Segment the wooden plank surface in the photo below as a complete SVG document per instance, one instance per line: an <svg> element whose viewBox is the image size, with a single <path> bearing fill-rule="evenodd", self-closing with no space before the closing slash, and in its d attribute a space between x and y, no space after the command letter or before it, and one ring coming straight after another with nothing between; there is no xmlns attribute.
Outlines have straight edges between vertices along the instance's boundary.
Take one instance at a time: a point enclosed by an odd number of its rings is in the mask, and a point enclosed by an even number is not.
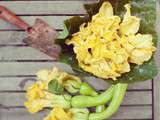
<svg viewBox="0 0 160 120"><path fill-rule="evenodd" d="M152 100L154 100L153 104L154 102L154 119L156 120L160 120L160 70L158 76L154 79L153 84L153 93L154 99ZM157 3L157 22L156 27L158 35L159 40L158 38L159 41L160 39L160 1L158 2ZM159 71L160 69L159 69L160 67L160 41L158 44L158 49L156 54L156 58Z"/></svg>
<svg viewBox="0 0 160 120"><path fill-rule="evenodd" d="M134 120L152 120L152 115L151 106L135 106L131 107L120 107L118 111L112 118L108 119L109 120L131 120L129 119ZM32 115L27 112L26 109L22 108L12 108L8 109L0 109L0 119L3 120L42 120L42 118L46 115L45 112L40 112L42 113Z"/></svg>
<svg viewBox="0 0 160 120"><path fill-rule="evenodd" d="M9 8L15 12L16 14L21 15L28 15L46 14L75 14L82 14L86 13L84 9L83 8L83 4L86 3L90 3L97 0L90 0L74 1L65 1L65 0L60 1L56 0L58 1L15 1L9 1L11 2L5 1L1 1L1 3L0 4L5 6Z"/></svg>
<svg viewBox="0 0 160 120"><path fill-rule="evenodd" d="M10 47L5 46L4 47L0 47L0 61L5 61L10 60L8 61L17 60L52 60L55 58L52 58L43 53L38 51L39 50L33 49L35 48L28 47L18 46L20 47L14 46L8 46Z"/></svg>
<svg viewBox="0 0 160 120"><path fill-rule="evenodd" d="M31 114L26 111L26 109L22 108L12 108L8 109L0 109L0 120L42 120L42 118L44 118L45 115L46 117L47 111L45 111L35 114Z"/></svg>
<svg viewBox="0 0 160 120"><path fill-rule="evenodd" d="M65 71L71 72L72 71L70 67L68 65L56 62L0 62L0 76L15 75L35 75L36 72L41 69L52 69L53 67L54 66L55 66Z"/></svg>
<svg viewBox="0 0 160 120"><path fill-rule="evenodd" d="M30 79L35 79L35 74L39 69L46 68L51 68L55 65L68 72L73 73L70 67L56 62L52 62L53 59L34 49L24 45L22 41L26 36L25 32L15 27L10 24L0 20L0 84L0 120L40 120L46 115L46 111L33 115L29 114L23 106L23 103L25 99L24 94L24 88L21 88L20 85L23 80ZM38 1L0 1L0 5L4 5L12 10L23 19L31 25L34 25L34 20L38 17L43 19L49 23L49 25L53 26L59 31L63 29L63 21L68 18L72 17L74 15L81 15L85 14L83 7L83 3L92 2L96 0L64 0ZM159 120L160 108L159 100L160 100L159 86L160 82L158 81L160 78L157 77L153 87L152 80L144 82L136 83L129 86L125 99L122 105L116 114L110 119L117 120ZM104 80L100 80L99 84L92 84L96 78L90 77L92 78L86 78L84 79L99 90L105 89L110 85L103 81ZM155 95L153 100L153 91ZM154 91L151 90L154 86ZM155 107L155 112L152 111ZM154 108L151 106L154 105Z"/></svg>
<svg viewBox="0 0 160 120"><path fill-rule="evenodd" d="M26 82L26 86L27 85L34 80L36 80L36 77L25 77L21 76L23 77L0 77L0 91L17 91L24 90L24 89L20 87L20 86L22 82L23 81L27 81L28 79L28 82ZM131 91L138 91L136 92L143 91L151 91L152 89L151 80L147 81L138 83L135 83L131 85L130 84L128 90ZM85 78L86 81L90 83L93 87L98 89L99 90L104 90L109 87L109 84L102 80L101 81L100 79L98 84L93 84L93 82L92 81L96 78L90 79L92 78Z"/></svg>
<svg viewBox="0 0 160 120"><path fill-rule="evenodd" d="M63 21L69 18L74 17L72 15L70 16L22 16L20 17L30 25L32 26L32 24L33 26L36 19L37 18L39 18L47 22L50 26L54 26L54 28L60 30L58 29L63 29ZM0 19L0 30L22 30L12 25L7 22L4 21Z"/></svg>
<svg viewBox="0 0 160 120"><path fill-rule="evenodd" d="M23 31L1 31L0 34L1 38L0 36L0 45L11 45L24 44L23 41L23 39L27 37L27 34Z"/></svg>
<svg viewBox="0 0 160 120"><path fill-rule="evenodd" d="M125 98L122 104L121 103L122 107L124 105L137 105L135 106L141 105L145 106L153 104L152 103L152 95L151 91L127 91ZM4 99L0 99L0 104L3 106L24 106L24 102L26 101L25 94L25 92L17 92L19 93L13 92L0 92L0 98L4 97L2 98ZM12 99L12 103L11 101ZM144 97L141 97L142 96ZM137 99L138 98L140 99Z"/></svg>

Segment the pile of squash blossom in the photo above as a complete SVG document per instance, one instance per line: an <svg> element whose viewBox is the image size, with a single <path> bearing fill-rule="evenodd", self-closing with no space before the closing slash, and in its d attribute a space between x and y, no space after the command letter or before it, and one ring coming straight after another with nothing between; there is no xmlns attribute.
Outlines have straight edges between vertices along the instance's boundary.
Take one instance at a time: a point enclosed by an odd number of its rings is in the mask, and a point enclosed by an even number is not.
<svg viewBox="0 0 160 120"><path fill-rule="evenodd" d="M130 71L130 63L132 63L140 65L149 60L156 48L153 46L152 39L152 35L148 34L142 35L144 34L137 33L139 29L140 25L140 19L134 16L131 16L130 5L126 3L125 7L127 11L122 22L119 16L113 15L113 8L109 2L104 2L97 14L93 16L91 22L80 26L80 31L74 34L71 39L66 41L67 45L73 44L75 53L80 66L86 71L92 73L97 76L104 79L110 78L114 80L122 74ZM53 70L41 70L37 72L37 81L27 88L26 96L27 100L24 104L30 113L37 113L45 108L49 108L53 109L50 112L43 120L103 120L108 118L116 112L120 105L125 95L128 84L123 83L119 83L115 85L110 86L110 88L101 93L97 93L91 86L76 76L67 73L56 68L53 68ZM95 108L95 111L90 112L90 108ZM109 102L111 103L106 107L106 104Z"/></svg>
<svg viewBox="0 0 160 120"><path fill-rule="evenodd" d="M123 20L118 16L114 15L112 5L108 2L104 2L99 11L100 12L93 16L91 22L82 24L80 27L80 31L72 35L72 38L67 40L66 44L75 46L73 48L76 55L76 59L77 59L80 67L84 70L95 75L96 76L105 79L111 78L111 79L115 80L123 74L130 71L130 63L136 64L140 65L149 60L152 56L152 54L156 49L153 45L152 39L152 35L148 34L143 34L137 33L139 29L140 25L140 18L135 16L131 16L131 8L130 4L126 4L125 7L127 11L124 16Z"/></svg>

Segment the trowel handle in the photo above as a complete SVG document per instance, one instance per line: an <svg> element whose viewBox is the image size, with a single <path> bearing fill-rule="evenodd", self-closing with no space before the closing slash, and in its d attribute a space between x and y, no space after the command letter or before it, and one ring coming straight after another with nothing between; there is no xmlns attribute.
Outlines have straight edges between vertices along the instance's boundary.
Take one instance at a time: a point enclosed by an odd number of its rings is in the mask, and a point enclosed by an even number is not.
<svg viewBox="0 0 160 120"><path fill-rule="evenodd" d="M12 12L3 6L0 5L0 18L1 18L6 21L22 29L27 31L30 26L20 18L17 16Z"/></svg>

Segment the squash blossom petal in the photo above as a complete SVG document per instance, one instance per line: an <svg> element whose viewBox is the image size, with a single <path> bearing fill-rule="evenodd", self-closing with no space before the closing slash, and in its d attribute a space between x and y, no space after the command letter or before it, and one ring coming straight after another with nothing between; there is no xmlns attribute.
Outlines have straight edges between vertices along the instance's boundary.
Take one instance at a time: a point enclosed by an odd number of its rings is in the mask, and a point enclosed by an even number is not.
<svg viewBox="0 0 160 120"><path fill-rule="evenodd" d="M88 120L89 112L90 111L86 108L78 108L64 109L60 107L55 107L49 114L48 116L43 119L44 120Z"/></svg>
<svg viewBox="0 0 160 120"><path fill-rule="evenodd" d="M131 16L131 9L130 11L131 7L130 4L126 4L125 7L127 11L125 15L124 14L124 19L120 25L120 32L123 36L124 33L124 35L135 34L138 32L140 25L140 18L139 18L135 16Z"/></svg>
<svg viewBox="0 0 160 120"><path fill-rule="evenodd" d="M67 95L56 95L52 93L48 92L48 80L49 82L48 78L47 80L42 79L35 82L35 83L27 88L27 91L26 96L27 100L24 104L30 113L35 113L41 110L46 107L57 107L70 108L70 104L71 96L66 94ZM43 70L38 73L45 73L47 72ZM41 75L39 74L41 77L42 78L47 78L42 75L46 75L46 74Z"/></svg>
<svg viewBox="0 0 160 120"><path fill-rule="evenodd" d="M53 109L49 114L48 116L43 119L44 120L72 120L71 117L71 113L67 111L66 112L63 108L59 107L57 107L53 108Z"/></svg>
<svg viewBox="0 0 160 120"><path fill-rule="evenodd" d="M28 101L24 103L29 112L34 113L35 113L41 110L45 107L47 103L46 100L42 99L46 96L43 90L45 87L46 86L42 83L40 83L44 85L39 85L39 83L37 82L32 85L33 86L28 87L26 95L26 97L28 100Z"/></svg>

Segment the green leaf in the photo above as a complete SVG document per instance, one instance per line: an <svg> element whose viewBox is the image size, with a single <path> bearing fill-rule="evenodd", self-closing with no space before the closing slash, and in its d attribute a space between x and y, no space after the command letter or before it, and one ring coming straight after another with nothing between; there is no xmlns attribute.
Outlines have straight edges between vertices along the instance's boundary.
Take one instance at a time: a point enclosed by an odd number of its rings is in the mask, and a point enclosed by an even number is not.
<svg viewBox="0 0 160 120"><path fill-rule="evenodd" d="M137 16L141 18L141 24L139 32L144 34L148 33L153 35L153 40L155 47L157 44L157 35L155 30L156 10L156 4L155 0L109 0L112 4L113 5L115 14L121 16L122 18L125 12L126 12L124 6L125 4L130 3L132 6L132 14ZM151 59L143 64L144 65L131 65L131 71L122 75L123 76L119 77L117 81L114 81L110 79L105 80L108 82L113 83L121 82L130 83L147 80L151 79L157 75L157 67L154 58ZM78 31L79 31L79 27L82 23L90 21L92 16L97 13L103 2L108 0L100 0L99 2L90 4L85 4L84 6L87 12L87 14L83 17L74 17L65 21L64 22L69 33L68 38L74 33ZM72 69L79 75L82 76L92 76L91 74L84 71L80 68L73 52L73 51L72 47L68 48L68 46L64 44L65 39L64 41L63 39L64 50L66 48L67 50L62 51L60 60L61 61L67 64L71 65Z"/></svg>
<svg viewBox="0 0 160 120"><path fill-rule="evenodd" d="M64 89L62 85L60 85L56 79L51 80L48 84L48 91L54 94L59 95L63 93L64 91Z"/></svg>
<svg viewBox="0 0 160 120"><path fill-rule="evenodd" d="M62 33L61 31L58 37L58 39L65 39L69 34L69 32L65 24L64 23L64 27Z"/></svg>
<svg viewBox="0 0 160 120"><path fill-rule="evenodd" d="M83 23L87 22L89 19L89 18L87 15L83 17L77 16L73 17L64 21L64 23L70 35L78 31L79 31L79 26Z"/></svg>

